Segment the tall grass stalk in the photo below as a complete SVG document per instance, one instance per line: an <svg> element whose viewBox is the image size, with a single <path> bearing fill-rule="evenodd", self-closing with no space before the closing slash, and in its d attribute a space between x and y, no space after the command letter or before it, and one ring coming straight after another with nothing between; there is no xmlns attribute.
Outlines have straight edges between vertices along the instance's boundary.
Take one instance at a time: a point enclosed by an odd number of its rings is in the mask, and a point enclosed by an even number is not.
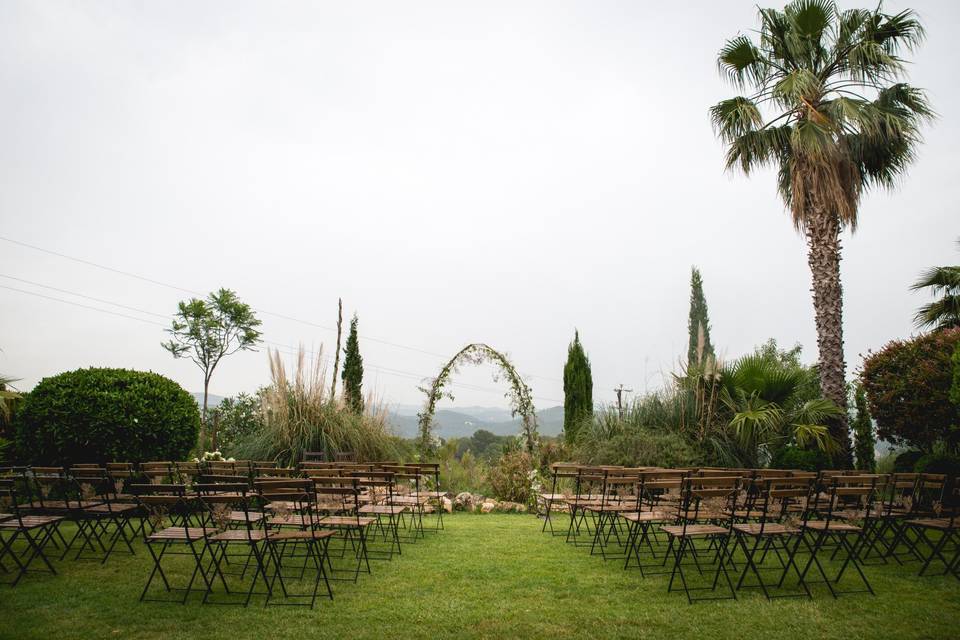
<svg viewBox="0 0 960 640"><path fill-rule="evenodd" d="M303 460L306 451L323 451L332 457L335 452L354 452L360 461L393 459L398 455L396 440L389 431L386 410L372 395L368 397L363 413L356 413L339 397L330 394L326 382L326 369L322 359L322 348L312 360L308 359L302 345L297 354L291 377L278 350L268 350L271 383L260 392L262 428L237 444L237 454L245 458L261 460L276 460L282 464L292 466Z"/></svg>

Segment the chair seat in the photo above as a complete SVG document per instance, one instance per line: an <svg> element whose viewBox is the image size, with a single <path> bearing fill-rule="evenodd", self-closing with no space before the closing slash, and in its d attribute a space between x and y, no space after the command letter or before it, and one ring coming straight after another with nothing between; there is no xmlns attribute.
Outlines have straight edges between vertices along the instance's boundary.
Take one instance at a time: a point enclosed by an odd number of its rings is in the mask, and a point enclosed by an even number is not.
<svg viewBox="0 0 960 640"><path fill-rule="evenodd" d="M93 514L126 513L137 510L138 506L134 504L119 504L113 503L111 504L101 504L88 507L83 509L84 512Z"/></svg>
<svg viewBox="0 0 960 640"><path fill-rule="evenodd" d="M21 508L32 509L45 509L70 510L83 509L102 504L104 502L97 500L65 501L64 500L46 500L41 503L40 501L32 501L21 506Z"/></svg>
<svg viewBox="0 0 960 640"><path fill-rule="evenodd" d="M260 541L265 539L266 535L262 530L254 530L250 531L240 530L227 530L208 537L213 541Z"/></svg>
<svg viewBox="0 0 960 640"><path fill-rule="evenodd" d="M402 505L364 505L360 507L360 513L380 515L396 515L406 512L408 508Z"/></svg>
<svg viewBox="0 0 960 640"><path fill-rule="evenodd" d="M918 518L905 521L908 525L945 531L950 530L956 527L956 522L948 518Z"/></svg>
<svg viewBox="0 0 960 640"><path fill-rule="evenodd" d="M241 523L246 522L260 522L265 516L265 514L257 512L232 511L229 516L229 520L232 522L237 522Z"/></svg>
<svg viewBox="0 0 960 640"><path fill-rule="evenodd" d="M629 504L611 503L603 505L599 504L595 505L586 505L585 509L592 512L613 513L620 513L635 512L637 508L636 503Z"/></svg>
<svg viewBox="0 0 960 640"><path fill-rule="evenodd" d="M291 514L282 517L274 516L268 520L268 524L272 526L286 526L307 527L311 526L313 522L310 517L302 514Z"/></svg>
<svg viewBox="0 0 960 640"><path fill-rule="evenodd" d="M728 534L728 528L713 525L705 524L703 525L688 525L685 527L682 525L664 526L660 529L669 535L676 537L692 537L713 535Z"/></svg>
<svg viewBox="0 0 960 640"><path fill-rule="evenodd" d="M571 499L571 496L563 494L555 493L542 493L538 496L543 500L552 502L555 501L561 501Z"/></svg>
<svg viewBox="0 0 960 640"><path fill-rule="evenodd" d="M64 520L59 516L21 516L22 526L15 517L11 515L9 519L0 521L0 529L33 529L46 526Z"/></svg>
<svg viewBox="0 0 960 640"><path fill-rule="evenodd" d="M421 506L427 503L428 499L426 496L415 496L412 495L408 496L396 496L391 500L392 504L398 505Z"/></svg>
<svg viewBox="0 0 960 640"><path fill-rule="evenodd" d="M367 517L335 516L328 516L320 519L319 525L324 526L353 527L364 527L376 522L376 518Z"/></svg>
<svg viewBox="0 0 960 640"><path fill-rule="evenodd" d="M848 523L833 521L809 521L801 525L805 528L820 531L856 532L860 532L863 530L859 527Z"/></svg>
<svg viewBox="0 0 960 640"><path fill-rule="evenodd" d="M167 527L167 528L157 531L147 537L147 541L189 541L202 539L216 531L210 528L196 527L187 528L181 527Z"/></svg>
<svg viewBox="0 0 960 640"><path fill-rule="evenodd" d="M844 509L846 510L833 511L833 517L845 520L863 520L867 515L863 509L858 510L856 509Z"/></svg>
<svg viewBox="0 0 960 640"><path fill-rule="evenodd" d="M335 532L331 530L313 530L311 531L288 531L276 533L271 533L266 539L270 541L307 540L322 539L335 535Z"/></svg>
<svg viewBox="0 0 960 640"><path fill-rule="evenodd" d="M799 529L776 523L769 522L763 525L757 523L743 524L735 524L733 527L734 530L744 534L753 536L766 535L789 535L799 533Z"/></svg>
<svg viewBox="0 0 960 640"><path fill-rule="evenodd" d="M641 512L632 511L634 512L620 513L621 517L631 522L663 522L673 520L672 516L666 513L654 511L652 512L647 511Z"/></svg>
<svg viewBox="0 0 960 640"><path fill-rule="evenodd" d="M274 511L276 510L297 511L302 506L307 506L303 503L297 503L290 501L273 501L265 504L265 509Z"/></svg>

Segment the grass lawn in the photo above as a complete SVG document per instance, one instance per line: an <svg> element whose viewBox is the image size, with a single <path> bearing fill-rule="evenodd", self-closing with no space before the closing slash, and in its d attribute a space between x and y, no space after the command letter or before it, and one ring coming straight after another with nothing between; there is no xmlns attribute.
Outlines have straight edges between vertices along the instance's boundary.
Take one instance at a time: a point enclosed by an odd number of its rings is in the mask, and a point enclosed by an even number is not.
<svg viewBox="0 0 960 640"><path fill-rule="evenodd" d="M957 638L960 627L960 581L950 577L915 577L915 567L868 567L876 597L861 593L833 600L822 586L816 588L814 601L790 599L768 602L752 590L737 600L688 605L682 593L666 593L666 576L641 577L637 570L624 571L620 562L603 560L539 532L540 522L529 515L456 515L446 519L447 530L414 545L405 545L402 557L374 563L372 576L361 576L360 584L334 583L335 601L321 600L313 611L302 607L223 607L199 605L199 595L186 605L137 602L151 563L141 545L135 557L118 553L104 567L94 562L66 561L56 564L61 575L30 574L14 589L0 586L0 638L127 638L146 639L335 638L536 638L755 638L839 638Z"/></svg>

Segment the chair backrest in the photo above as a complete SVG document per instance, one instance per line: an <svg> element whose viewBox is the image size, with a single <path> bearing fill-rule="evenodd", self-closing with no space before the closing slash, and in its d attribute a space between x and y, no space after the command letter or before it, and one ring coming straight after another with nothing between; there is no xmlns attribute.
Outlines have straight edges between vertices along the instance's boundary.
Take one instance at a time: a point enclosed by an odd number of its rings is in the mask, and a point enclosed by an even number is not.
<svg viewBox="0 0 960 640"><path fill-rule="evenodd" d="M828 529L829 523L834 520L838 511L844 511L844 517L848 519L853 515L859 514L865 521L874 517L872 506L876 493L877 483L881 476L875 474L866 474L856 475L834 474L828 480L829 485L820 488L826 490L828 497L825 504L821 501L817 503L815 508L825 522Z"/></svg>
<svg viewBox="0 0 960 640"><path fill-rule="evenodd" d="M202 473L200 462L177 462L175 465L175 469L179 482L186 484L195 481Z"/></svg>
<svg viewBox="0 0 960 640"><path fill-rule="evenodd" d="M313 480L304 478L274 478L264 479L258 478L254 481L254 490L263 506L284 505L291 505L292 511L299 512L304 518L304 526L313 529L318 525L320 516L316 507ZM274 515L279 517L284 510L274 508Z"/></svg>
<svg viewBox="0 0 960 640"><path fill-rule="evenodd" d="M320 511L325 509L342 513L349 516L355 516L359 525L360 519L360 501L361 489L359 479L354 477L315 477L313 481L317 507Z"/></svg>
<svg viewBox="0 0 960 640"><path fill-rule="evenodd" d="M679 514L684 532L691 525L704 518L724 523L729 529L733 523L733 514L741 481L739 476L720 475L716 476L689 476L682 479L680 510Z"/></svg>
<svg viewBox="0 0 960 640"><path fill-rule="evenodd" d="M68 489L67 484L68 482L64 467L42 466L32 466L29 473L30 481L29 485L31 494L39 503L41 508L45 508L55 501L63 498Z"/></svg>
<svg viewBox="0 0 960 640"><path fill-rule="evenodd" d="M169 461L152 461L140 463L140 472L149 482L157 484L165 484L172 483L176 478L176 473L174 464Z"/></svg>
<svg viewBox="0 0 960 640"><path fill-rule="evenodd" d="M254 508L255 497L248 494L249 487L247 481L237 483L215 483L211 484L195 483L192 488L196 494L198 502L204 507L203 524L224 532L233 523L240 524L247 533L247 540L253 542L253 532L261 519ZM236 521L233 517L234 513L243 514L242 519Z"/></svg>
<svg viewBox="0 0 960 640"><path fill-rule="evenodd" d="M161 527L164 521L169 518L172 526L179 526L185 529L189 528L192 516L198 511L198 505L188 494L186 485L182 484L162 483L151 483L147 484L131 484L128 488L138 504L148 515L151 526L141 528L145 541L148 537L151 530Z"/></svg>
<svg viewBox="0 0 960 640"><path fill-rule="evenodd" d="M16 519L17 523L20 528L24 527L21 511L19 505L19 499L16 486L17 479L13 477L0 477L0 511Z"/></svg>

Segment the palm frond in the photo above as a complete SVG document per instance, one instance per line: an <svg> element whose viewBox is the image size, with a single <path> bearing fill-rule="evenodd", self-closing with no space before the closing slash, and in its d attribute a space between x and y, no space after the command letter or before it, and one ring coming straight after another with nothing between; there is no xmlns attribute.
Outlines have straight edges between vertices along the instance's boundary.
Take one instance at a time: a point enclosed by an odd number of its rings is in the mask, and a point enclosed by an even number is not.
<svg viewBox="0 0 960 640"><path fill-rule="evenodd" d="M763 123L763 118L756 104L751 99L740 96L722 101L711 108L711 118L716 132L724 141L732 141L743 135L757 130Z"/></svg>

